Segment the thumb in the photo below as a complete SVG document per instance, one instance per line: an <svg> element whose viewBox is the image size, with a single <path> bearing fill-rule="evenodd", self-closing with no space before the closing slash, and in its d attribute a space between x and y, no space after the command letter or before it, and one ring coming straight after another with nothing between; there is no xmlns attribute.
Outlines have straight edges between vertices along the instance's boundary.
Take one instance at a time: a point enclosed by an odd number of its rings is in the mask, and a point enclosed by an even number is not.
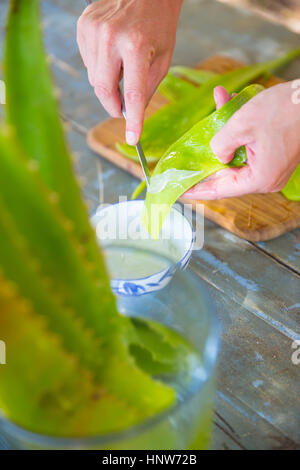
<svg viewBox="0 0 300 470"><path fill-rule="evenodd" d="M225 164L230 162L234 156L235 151L240 147L247 144L251 141L249 134L249 129L248 120L244 118L244 114L245 113L241 112L242 108L234 114L224 126L212 139L210 143L210 146L213 152L220 161Z"/></svg>
<svg viewBox="0 0 300 470"><path fill-rule="evenodd" d="M225 104L229 101L230 101L231 97L223 86L219 86L215 87L213 92L217 110L219 109Z"/></svg>

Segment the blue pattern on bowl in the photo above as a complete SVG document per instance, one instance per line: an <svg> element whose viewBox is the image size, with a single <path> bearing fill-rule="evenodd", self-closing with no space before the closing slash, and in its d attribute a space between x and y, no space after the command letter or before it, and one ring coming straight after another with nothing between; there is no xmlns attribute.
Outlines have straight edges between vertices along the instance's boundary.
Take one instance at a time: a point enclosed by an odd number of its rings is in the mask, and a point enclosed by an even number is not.
<svg viewBox="0 0 300 470"><path fill-rule="evenodd" d="M128 280L114 279L111 280L111 286L113 291L116 295L129 296L139 296L147 294L154 291L159 290L163 288L169 283L177 269L185 269L189 262L191 257L193 244L193 238L189 249L184 256L177 264L159 272L153 274L149 276L144 278Z"/></svg>

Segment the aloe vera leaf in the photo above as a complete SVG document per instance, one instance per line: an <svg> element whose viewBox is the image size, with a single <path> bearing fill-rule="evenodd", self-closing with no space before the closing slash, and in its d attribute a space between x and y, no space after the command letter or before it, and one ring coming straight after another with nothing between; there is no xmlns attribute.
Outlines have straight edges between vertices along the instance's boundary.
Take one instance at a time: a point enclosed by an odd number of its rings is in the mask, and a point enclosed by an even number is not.
<svg viewBox="0 0 300 470"><path fill-rule="evenodd" d="M138 185L134 191L133 192L131 196L131 200L135 200L147 187L146 181L144 180L142 180Z"/></svg>
<svg viewBox="0 0 300 470"><path fill-rule="evenodd" d="M154 322L144 319L139 319L133 318L131 320L135 328L133 329L134 336L131 338L130 345L134 345L142 347L148 350L152 357L154 361L161 363L165 363L169 364L174 362L174 357L176 353L176 349L174 349L173 345L165 341L165 337L159 332L155 329Z"/></svg>
<svg viewBox="0 0 300 470"><path fill-rule="evenodd" d="M165 153L172 143L176 141L195 124L215 110L215 104L213 96L213 91L216 86L220 85L225 87L229 94L240 91L244 87L256 78L264 74L268 71L274 70L284 65L300 55L300 47L277 59L265 63L248 66L214 77L199 88L197 88L184 99L177 102L166 105L151 116L145 122L141 142L145 154L149 163L157 161ZM134 148L126 144L118 144L117 142L116 146L119 151L129 158L137 160L137 156Z"/></svg>
<svg viewBox="0 0 300 470"><path fill-rule="evenodd" d="M34 270L34 260L24 256L24 244L22 238L18 236L7 216L0 203L0 257L1 267L24 293L26 297L43 317L50 328L58 334L61 341L67 349L75 353L78 360L90 370L95 378L96 386L101 389L101 403L95 403L93 415L101 410L98 426L94 432L103 432L102 426L103 408L106 416L110 416L110 423L106 425L105 429L115 430L133 423L132 419L135 418L135 423L163 409L175 400L174 391L158 383L153 382L151 378L146 376L134 367L128 359L126 351L123 347L116 356L116 348L106 349L97 348L92 335L70 315L56 306L52 299L45 294L43 285L36 277ZM116 409L116 403L122 406L123 413L131 417L130 421L121 417L120 413L116 414L115 421L112 421L113 410L107 409L110 403ZM114 375L113 386L107 381L103 383L105 370L103 366L103 359L107 362L106 366L110 369L110 374ZM0 385L0 404L9 386L10 382L3 376ZM140 389L141 394L137 399L132 392L132 379ZM39 431L36 427L40 419L35 423L29 421L24 423L28 429ZM114 365L109 360L109 354L115 354ZM35 375L39 374L32 363L30 370ZM67 428L70 435L74 435L75 428ZM49 428L43 428L43 432L51 432L52 424ZM22 389L22 378L18 374L19 385ZM0 319L1 339L4 329ZM123 372L127 383L127 390L124 386ZM55 403L59 396L54 396L50 399ZM92 431L88 426L85 430L89 435ZM19 328L18 318L16 320L15 329ZM85 397L87 407L89 403L89 396ZM122 381L122 388L118 382L118 376ZM12 351L10 342L7 347ZM23 355L22 349L18 354ZM107 390L104 395L102 389ZM67 423L63 423L63 430ZM24 406L28 407L25 400ZM23 354L27 354L26 349ZM40 357L37 353L36 357Z"/></svg>
<svg viewBox="0 0 300 470"><path fill-rule="evenodd" d="M102 285L105 290L101 305L107 316L109 311L106 307L105 297L114 305L114 300L108 285L108 281L100 251L93 232L88 222L87 214L74 178L59 116L51 79L46 60L39 25L38 1L21 0L17 2L12 0L7 30L5 66L7 85L7 118L13 124L22 143L30 158L39 162L39 172L50 187L56 192L49 196L55 199L58 194L58 204L63 210L65 214L74 224L73 236L77 237L81 244L87 245L90 249L89 261L94 263L90 268L98 278L98 283ZM53 271L47 270L45 274L50 275L56 272L57 265L53 265ZM32 87L32 76L38 77L37 83ZM62 281L58 279L58 285L63 286ZM61 296L59 289L55 292ZM70 222L65 221L65 226ZM26 158L26 152L22 155ZM100 323L100 315L97 322ZM16 70L20 71L17 76Z"/></svg>
<svg viewBox="0 0 300 470"><path fill-rule="evenodd" d="M95 286L93 279L90 275L86 263L65 224L64 216L59 211L36 174L31 172L20 155L12 137L0 133L0 182L2 199L8 212L14 215L15 226L27 241L28 247L40 261L41 273L49 279L49 289L54 298L65 307L71 308L76 316L82 319L86 328L92 328L96 337L102 341L101 353L106 362L99 371L98 380L106 384L110 392L137 406L141 403L147 402L146 412L155 411L168 403L172 404L175 398L174 391L163 385L155 382L135 366L128 353L126 345L121 335L126 333L124 326L129 321L124 317L120 316L115 309L115 300L111 293L108 279L104 276L99 281L101 286ZM141 394L132 394L132 380Z"/></svg>
<svg viewBox="0 0 300 470"><path fill-rule="evenodd" d="M206 70L192 68L184 66L173 66L169 69L169 73L176 77L180 76L191 81L195 84L197 85L201 85L205 83L210 79L216 76L217 74L213 72Z"/></svg>
<svg viewBox="0 0 300 470"><path fill-rule="evenodd" d="M282 194L288 199L294 201L300 201L300 165L298 165L296 169L290 178L288 182L285 187L281 190Z"/></svg>
<svg viewBox="0 0 300 470"><path fill-rule="evenodd" d="M216 73L204 70L194 69L183 66L176 66L170 68L169 72L159 86L159 90L161 94L171 101L177 101L184 98L191 92L195 91L195 86L194 85L198 86L205 83L217 75ZM272 75L268 72L262 76L266 80ZM177 75L181 75L184 79L178 77ZM190 80L188 82L185 80ZM194 82L192 84L190 82Z"/></svg>
<svg viewBox="0 0 300 470"><path fill-rule="evenodd" d="M55 301L55 297L49 293L47 280L40 271L39 262L28 249L24 238L17 230L11 216L6 210L2 202L0 194L0 262L1 268L7 279L13 282L18 288L18 292L26 299L31 302L32 306L37 313L43 316L47 325L50 330L59 335L64 346L68 351L77 355L79 361L85 366L92 371L95 377L103 362L103 358L101 354L101 341L95 338L91 330L86 329L82 319L75 316L70 309L64 308Z"/></svg>
<svg viewBox="0 0 300 470"><path fill-rule="evenodd" d="M180 78L176 77L172 74L168 73L164 79L163 79L158 88L159 92L164 96L171 101L177 101L181 99L194 90L195 86Z"/></svg>
<svg viewBox="0 0 300 470"><path fill-rule="evenodd" d="M2 194L10 213L14 215L15 228L9 221L8 210L0 212L1 240L0 260L5 267L10 278L17 282L22 291L48 319L52 328L57 329L61 335L65 335L68 343L68 333L72 338L72 324L68 332L68 323L61 311L56 312L54 308L56 300L58 307L61 303L67 310L73 309L79 322L84 322L87 328L95 330L96 338L103 342L104 334L108 335L105 341L110 342L116 326L125 325L128 320L116 314L113 303L113 311L109 310L109 304L104 310L105 300L102 291L94 291L93 284L89 287L89 277L80 263L80 257L76 251L76 245L72 247L72 240L70 234L60 225L64 223L63 216L59 217L59 211L55 211L55 205L47 200L47 190L38 187L37 175L33 176L24 164L24 160L17 154L18 150L11 137L6 137L0 134L0 148L2 153L0 183L2 187ZM43 290L38 275L47 285L50 296L46 299L42 297ZM72 348L79 348L84 338L83 334L81 340L77 335L78 345L73 341ZM24 241L25 249L17 245L17 236ZM75 295L76 299L69 299L68 292ZM39 224L32 224L32 220L39 220ZM47 232L54 232L50 238ZM36 264L37 273L33 271ZM79 280L74 278L75 272ZM51 303L51 293L54 299ZM80 353L84 356L82 347ZM14 190L18 186L18 193ZM11 245L15 239L15 246ZM102 282L104 288L105 278ZM87 345L86 355L89 350ZM93 299L93 305L89 303ZM110 291L109 285L106 290ZM26 243L28 247L26 254Z"/></svg>
<svg viewBox="0 0 300 470"><path fill-rule="evenodd" d="M131 338L130 345L130 350L138 365L152 375L163 374L161 373L174 374L182 373L187 370L192 361L199 361L199 356L194 348L184 338L168 328L156 322L147 319L131 319L135 327L133 331L135 335Z"/></svg>
<svg viewBox="0 0 300 470"><path fill-rule="evenodd" d="M61 212L56 200L42 183L37 172L31 166L27 164L22 152L15 142L13 136L7 128L5 132L0 131L0 183L2 199L8 211L14 215L14 219L17 229L26 239L29 248L39 260L42 274L49 279L49 283L54 296L66 306L72 308L78 316L82 317L88 326L93 328L99 337L111 334L119 325L115 299L110 289L110 283L104 267L102 275L98 280L98 286L94 281L94 277L77 241L72 234L72 228Z"/></svg>
<svg viewBox="0 0 300 470"><path fill-rule="evenodd" d="M66 333L61 328L61 319L48 311L52 307L56 307L48 298L49 306L43 302L44 294L38 293L29 300L32 305L39 307L46 307L47 311L42 313L44 322L40 322L34 318L26 317L26 328L30 328L30 339L26 339L27 331L22 331L22 303L16 303L17 311L9 305L12 338L7 335L5 311L0 299L0 324L1 338L5 340L9 354L9 374L0 374L0 406L7 416L17 423L33 431L51 433L55 430L55 434L72 436L78 434L89 435L102 432L115 431L136 423L152 415L153 411L158 412L170 405L170 397L174 397L174 391L160 384L155 383L148 377L143 377L140 371L132 370L131 364L124 360L119 362L130 375L125 378L136 380L141 389L142 380L144 389L141 394L143 400L135 399L132 390L132 382L130 388L131 400L128 399L119 384L114 381L112 389L118 388L118 393L113 394L108 381L104 383L99 380L99 375L93 366L97 366L96 357L92 363L90 356L86 361L78 354L85 355L93 352L88 341L73 334L74 326L67 332L69 337L74 337L76 354L72 356L72 365L75 357L91 368L95 376L95 382L91 390L81 399L82 387L80 383L76 383L76 387L80 387L80 393L77 398L74 389L72 393L72 400L80 400L80 407L64 395L64 391L69 385L69 376L64 372L59 386L47 375L49 363L40 353L38 346L41 341L45 350L50 340L50 345L57 353L57 345L53 343L53 334L46 335L46 331L42 333L34 327L47 322L52 327L55 319L59 322L60 326L52 328L59 333L56 341L65 342L60 333ZM15 396L11 386L23 391L28 387L27 378L33 376L36 380L30 384L29 396L22 392L22 402ZM5 249L10 247L10 243L1 231L1 266L6 265L3 261L3 253ZM86 384L90 376L80 369L73 372ZM123 367L119 368L118 358L113 369L116 376L122 377ZM29 417L19 412L19 405L31 411ZM60 409L60 402L69 402L68 407L65 411ZM41 375L40 366L36 367L36 358L44 363ZM27 280L33 282L33 288L41 288L34 283L34 276ZM23 364L23 375L18 369L17 363ZM58 367L64 364L61 358L54 357L59 361ZM42 393L38 387L41 381L43 388ZM28 351L27 344L29 340L32 346ZM101 351L97 349L94 353L99 356ZM49 322L48 315L52 316L53 320ZM16 251L15 256L19 255L21 251ZM85 335L84 327L80 334ZM48 416L48 403L51 405ZM24 270L20 262L19 269ZM102 421L106 417L108 424ZM9 250L7 257L13 253ZM36 301L37 296L43 300ZM13 335L17 329L18 336ZM99 367L99 371L103 371L103 367ZM5 283L1 280L2 288ZM112 365L108 361L108 368ZM70 423L70 416L74 415ZM65 345L69 348L70 342ZM155 405L151 402L153 397ZM13 269L17 264L13 263ZM17 285L23 285L25 281ZM84 354L84 346L87 350ZM22 262L27 260L23 257ZM45 385L45 376L47 380Z"/></svg>
<svg viewBox="0 0 300 470"><path fill-rule="evenodd" d="M107 295L114 303L108 284L103 261L94 234L89 225L85 208L81 200L80 193L74 178L53 91L52 83L45 57L39 25L38 2L22 0L17 4L12 0L7 32L6 57L7 97L7 109L8 119L16 128L19 138L30 156L39 162L39 172L47 183L55 192L50 196L55 198L58 193L58 202L65 214L74 224L73 234L78 237L81 245L86 244L90 249L89 261L93 263L93 269L100 282L106 289L104 300ZM34 73L39 78L36 85L32 88L32 77ZM102 305L104 311L108 312L104 301ZM15 71L17 66L19 71L17 79ZM98 316L98 324L102 318Z"/></svg>
<svg viewBox="0 0 300 470"><path fill-rule="evenodd" d="M109 393L104 386L95 385L89 373L78 365L75 356L67 354L61 345L59 337L49 332L44 323L44 319L35 313L29 303L20 298L13 285L0 274L0 325L1 337L5 341L7 352L7 365L0 367L0 407L5 416L16 424L31 431L44 434L58 436L85 436L120 430L137 423L143 414L139 407L130 407L127 402Z"/></svg>
<svg viewBox="0 0 300 470"><path fill-rule="evenodd" d="M98 370L97 379L99 383L108 375L106 385L116 402L124 401L129 415L134 415L140 420L159 411L174 402L175 394L172 389L152 380L134 365L121 336L126 321L117 314L114 298L110 290L109 282L97 244L93 243L90 258L93 263L88 264L83 248L90 245L89 239L95 240L84 209L85 219L80 227L67 209L68 202L76 215L79 211L72 193L66 205L62 204L63 196L61 189L67 188L66 180L63 181L62 188L52 184L60 170L60 165L51 167L48 154L45 160L40 161L39 169L46 183L56 192L48 192L34 172L33 158L29 162L29 168L25 166L26 153L19 150L13 138L3 134L0 138L0 146L4 156L1 162L2 172L1 176L3 201L7 211L14 215L14 222L17 230L22 234L30 251L39 259L41 276L46 279L50 295L54 297L56 303L65 310L72 309L72 314L83 319L85 328L92 328L98 338L102 338L101 357L107 363ZM7 54L8 60L12 60L13 64L17 55L27 77L30 61L25 54L30 42L21 39L26 39L26 33L37 42L32 42L33 49L38 42L38 21L37 10L32 10L34 4L37 8L37 2L31 3L25 0L18 2L12 1L11 17L13 22L8 26L11 32L10 41L17 40L17 47ZM49 113L43 114L42 130L37 139L38 146L37 156L43 155L43 151L49 148L45 132L46 128L52 130L50 117L58 119L57 134L51 136L52 151L63 152L64 139L58 139L59 147L53 137L61 136L59 129L60 124L55 107L47 106L46 94L52 83L45 79L45 88L37 90L40 94L38 101L34 94L23 101L25 112L21 111L23 117L29 118L30 124L35 123L39 133L40 117L44 110L39 108L39 119L35 119L33 103L38 107L40 101ZM25 122L12 119L23 146L30 153L34 152L36 132L32 132L31 138L26 141L30 131L20 127ZM65 344L70 346L72 331L68 332L63 318L56 327ZM37 52L36 57L40 57L40 63L36 62L36 71L44 61L42 46ZM8 103L8 109L14 114L15 109L20 103L11 99ZM132 380L140 391L141 395L132 394ZM71 171L70 176L74 183L68 181L73 189L77 187ZM81 356L80 346L73 341L72 345L77 347L77 353ZM30 300L41 301L27 291ZM46 69L40 68L42 78L46 77ZM12 87L12 97L15 98L15 89L16 81ZM10 177L11 189L6 179L5 175ZM123 423L113 423L111 427L123 425ZM54 312L47 323L53 322ZM14 31L21 35L14 38ZM13 16L24 15L17 20ZM64 154L62 158L69 159L68 155ZM49 168L54 170L52 176ZM31 30L27 32L29 23ZM16 112L16 118L21 117ZM78 227L84 229L81 233Z"/></svg>
<svg viewBox="0 0 300 470"><path fill-rule="evenodd" d="M43 187L41 196L38 191L30 193L25 189L30 187L30 176L26 175L23 190L35 207L29 204L29 214L32 219L42 221L39 230L31 229L24 219L18 221L17 227L25 236L30 248L41 261L43 275L48 277L51 289L57 301L65 307L72 308L78 317L82 316L87 327L95 330L97 337L104 338L110 345L105 352L102 348L102 355L114 353L110 338L127 322L116 314L115 301L111 293L104 265L93 232L90 228L86 212L80 198L80 194L74 179L53 94L50 76L47 68L39 28L38 1L21 0L17 2L12 0L8 28L6 59L7 80L11 86L8 91L8 121L13 123L24 148L39 162L39 171L50 188L56 191L50 194ZM143 376L140 371L132 370L132 378L146 382L150 394L151 388L158 388L174 400L174 392L159 384L152 383L150 378ZM39 78L40 87L27 87L34 71ZM128 362L127 366L128 372L131 366L127 351L123 347L121 357L123 363ZM15 64L22 72L22 84L15 82ZM50 204L50 218L48 212L49 206L42 203L35 205L34 198L43 200L43 195ZM90 249L89 264L85 261L82 245ZM17 203L5 191L9 209ZM151 404L153 410L161 406L162 401L157 400L157 404ZM17 170L18 156L14 168L10 167L9 171ZM44 230L50 232L43 242ZM38 182L35 188L41 190L42 185ZM13 175L22 178L22 171ZM21 101L23 105L22 110L17 106ZM61 207L67 219L60 214ZM45 217L49 223L43 226ZM73 231L69 220L75 225ZM99 281L95 287L92 281ZM81 215L82 219L74 220ZM13 153L18 153L14 147ZM22 195L20 186L18 192ZM78 206L78 201L83 209ZM30 164L32 168L32 158Z"/></svg>
<svg viewBox="0 0 300 470"><path fill-rule="evenodd" d="M195 90L194 84L198 86L204 84L209 80L216 75L215 73L210 71L193 69L188 67L180 66L174 66L169 69L169 72L159 85L158 89L161 94L171 101L177 101L184 98L187 95ZM185 80L186 78L194 83L192 84ZM181 75L184 79L177 76Z"/></svg>
<svg viewBox="0 0 300 470"><path fill-rule="evenodd" d="M163 221L174 203L188 189L215 172L230 166L240 166L246 161L246 149L242 147L236 151L235 156L229 165L222 164L213 153L210 147L210 142L212 138L224 125L237 110L258 93L265 89L260 85L250 85L221 108L199 122L170 147L158 163L152 175L149 189L146 196L145 207L142 217L144 224L154 239L158 237Z"/></svg>
<svg viewBox="0 0 300 470"><path fill-rule="evenodd" d="M158 381L153 380L148 374L141 370L135 362L133 357L129 362L127 346L117 340L113 346L108 366L102 370L102 383L106 384L109 391L114 394L121 397L131 405L137 407L143 415L142 417L149 416L166 409L176 403L176 393L174 389ZM133 383L134 385L134 394L133 391Z"/></svg>
<svg viewBox="0 0 300 470"><path fill-rule="evenodd" d="M0 304L1 308L0 321L1 338L5 341L7 353L7 364L0 368L0 383L1 387L0 400L0 407L7 417L20 425L29 425L33 430L44 426L49 433L53 433L58 425L62 429L67 418L69 411L76 408L84 395L88 383L86 374L80 375L74 357L65 355L56 336L47 332L42 319L34 315L30 305L19 297L13 284L7 282L1 274L0 291Z"/></svg>
<svg viewBox="0 0 300 470"><path fill-rule="evenodd" d="M104 269L102 257L93 231L90 226L85 205L81 197L80 190L73 173L72 163L67 147L55 97L54 90L43 45L39 17L39 0L11 0L7 28L4 66L6 86L6 110L8 122L14 126L25 151L24 156L38 163L39 171L47 185L57 194L59 205L66 216L74 226L74 233L85 252L89 262L93 264L96 277L102 276Z"/></svg>

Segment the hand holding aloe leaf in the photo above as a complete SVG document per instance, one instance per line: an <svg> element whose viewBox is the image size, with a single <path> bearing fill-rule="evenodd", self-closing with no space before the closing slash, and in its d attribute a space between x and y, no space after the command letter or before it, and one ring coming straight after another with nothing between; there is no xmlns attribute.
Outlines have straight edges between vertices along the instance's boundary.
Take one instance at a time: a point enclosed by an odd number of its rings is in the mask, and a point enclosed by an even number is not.
<svg viewBox="0 0 300 470"><path fill-rule="evenodd" d="M300 119L298 108L291 100L291 84L285 83L271 88L256 96L263 88L258 85L251 85L232 99L223 87L217 87L214 92L218 110L194 126L180 139L174 143L160 160L153 173L145 204L144 223L153 236L157 237L164 219L170 208L183 193L185 198L198 199L213 199L237 196L257 192L262 193L282 190L283 194L294 200L299 200L299 166L291 177L299 162L300 148L300 140L298 134ZM245 152L246 145L247 155L247 163L244 168L226 169L226 166L240 166L241 162L238 158L241 151ZM194 185L222 169L221 175Z"/></svg>
<svg viewBox="0 0 300 470"><path fill-rule="evenodd" d="M146 156L149 163L157 162L170 146L194 125L215 110L215 104L213 96L213 91L216 86L224 86L229 94L239 91L258 77L264 75L266 72L275 70L279 68L300 55L300 49L296 49L277 59L265 63L248 66L243 67L212 78L179 101L172 102L159 110L151 116L145 122L141 142ZM137 160L135 149L127 144L122 144L116 143L117 149L123 154L129 158Z"/></svg>
<svg viewBox="0 0 300 470"><path fill-rule="evenodd" d="M291 98L294 89L291 82L276 88L271 93L273 97L272 101L277 108L276 112L272 112L272 105L268 107L267 99L263 98L261 102L257 107L257 115L254 119L256 129L264 130L266 139L272 140L274 126L269 124L269 130L266 130L266 124L261 116L271 114L269 121L272 120L272 116L280 116L283 124L285 110L290 109L285 112L289 125L285 126L291 135L286 139L290 143L296 143L296 148L287 154L291 157L283 158L286 149L281 149L281 155L277 156L278 161L291 161L291 165L287 164L284 171L279 170L283 177L279 185L269 180L273 173L261 171L256 173L266 174L266 176L261 183L252 188L247 184L247 178L242 179L242 172L238 173L240 177L239 186L231 184L230 178L236 178L236 172L227 172L228 179L223 171L214 181L207 181L189 191L185 196L194 199L209 199L225 197L229 195L240 195L251 192L262 192L280 190L285 197L298 202L300 198L300 164L291 176L291 174L300 153L297 136L293 137L293 130L297 129L299 116L298 108ZM187 96L194 93L195 87L210 81L215 75L209 72L206 76L206 70L199 70L181 66L172 67L165 79L161 84L159 90L174 103L178 101L186 102ZM219 102L219 106L227 102L230 96L222 86L217 86L214 90L214 94L218 94L219 89L225 100ZM132 195L132 199L136 199L146 187L145 182L141 182ZM233 143L232 136L228 136L224 130L221 138L225 142ZM232 157L235 149L231 149L231 155L227 155L223 162L228 163ZM299 50L295 50L287 55L291 59L299 54ZM249 125L249 120L246 111L244 122L245 126ZM259 161L267 163L267 156L261 157ZM152 117L159 120L161 116L157 113ZM224 75L219 75L219 82L221 85ZM243 76L243 69L235 71ZM277 137L282 134L279 128ZM190 80L187 82L177 76ZM272 164L274 171L278 166ZM279 146L275 145L275 154ZM238 134L232 129L233 133ZM220 151L222 153L222 144Z"/></svg>
<svg viewBox="0 0 300 470"><path fill-rule="evenodd" d="M298 201L300 197L299 165L298 170L294 171L300 161L300 140L299 136L300 116L300 107L292 99L292 83L287 82L271 87L258 96L254 98L240 110L238 110L232 118L211 141L211 147L214 153L222 163L229 163L235 150L242 145L246 146L248 158L247 166L242 169L224 171L213 180L201 183L186 193L184 197L200 199L217 199L227 197L233 197L251 193L266 193L282 191L287 198ZM217 106L221 106L231 98L223 87L218 87L215 91Z"/></svg>
<svg viewBox="0 0 300 470"><path fill-rule="evenodd" d="M240 108L254 96L263 90L262 85L251 85L246 88L220 109L198 123L171 146L159 161L152 175L150 187L146 196L144 216L144 224L154 238L158 237L163 221L176 200L191 187L208 176L222 169L227 168L226 164L221 163L213 153L210 147L210 142L212 138L234 114ZM234 157L228 166L242 166L247 159L245 148L237 149Z"/></svg>

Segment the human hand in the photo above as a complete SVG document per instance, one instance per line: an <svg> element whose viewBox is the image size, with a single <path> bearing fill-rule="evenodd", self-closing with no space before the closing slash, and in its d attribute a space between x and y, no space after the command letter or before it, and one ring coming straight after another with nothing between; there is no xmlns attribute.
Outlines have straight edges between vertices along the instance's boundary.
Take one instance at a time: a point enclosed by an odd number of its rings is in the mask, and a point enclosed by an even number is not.
<svg viewBox="0 0 300 470"><path fill-rule="evenodd" d="M263 91L252 99L236 112L232 117L211 141L212 150L222 163L229 163L233 157L235 150L244 145L246 146L247 156L247 165L241 168L229 168L218 172L192 188L184 194L184 198L208 200L242 196L251 193L264 193L280 191L286 184L300 161L300 103L292 99L294 91L291 82L280 84ZM223 87L216 87L214 94L217 110L231 98Z"/></svg>
<svg viewBox="0 0 300 470"><path fill-rule="evenodd" d="M77 38L79 49L88 72L89 80L104 108L114 117L121 117L121 104L118 89L120 79L124 74L124 96L127 116L126 129L126 139L128 144L133 145L137 143L140 137L142 130L145 107L160 82L167 73L175 44L177 24L181 6L183 0L107 0L94 3L85 9L78 21L77 32Z"/></svg>

